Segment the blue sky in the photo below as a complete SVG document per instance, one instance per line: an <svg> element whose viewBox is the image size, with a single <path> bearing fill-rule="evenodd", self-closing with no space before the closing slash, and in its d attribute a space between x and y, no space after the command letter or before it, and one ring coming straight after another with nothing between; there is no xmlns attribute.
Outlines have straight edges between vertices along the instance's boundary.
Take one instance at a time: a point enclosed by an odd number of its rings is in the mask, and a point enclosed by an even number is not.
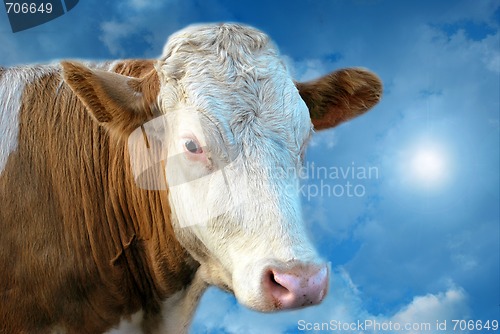
<svg viewBox="0 0 500 334"><path fill-rule="evenodd" d="M297 311L268 315L250 311L238 305L232 296L212 288L204 296L192 327L192 333L300 333L298 321L318 322L363 320L433 323L454 319L499 319L500 290L499 197L500 6L497 1L443 1L323 0L283 1L176 0L158 1L136 0L110 1L82 0L74 9L56 20L14 35L10 30L5 12L0 10L0 65L47 62L64 58L99 59L158 57L169 34L192 23L228 21L242 22L262 29L274 39L296 80L307 80L341 67L360 66L371 69L382 78L386 90L382 102L368 114L338 128L315 134L306 158L312 168L375 168L378 174L369 176L305 178L304 214L309 233L323 256L333 264L330 294L320 306ZM339 192L347 189L347 181L363 196L350 196ZM336 193L326 191L336 186ZM319 188L324 193L314 195Z"/></svg>

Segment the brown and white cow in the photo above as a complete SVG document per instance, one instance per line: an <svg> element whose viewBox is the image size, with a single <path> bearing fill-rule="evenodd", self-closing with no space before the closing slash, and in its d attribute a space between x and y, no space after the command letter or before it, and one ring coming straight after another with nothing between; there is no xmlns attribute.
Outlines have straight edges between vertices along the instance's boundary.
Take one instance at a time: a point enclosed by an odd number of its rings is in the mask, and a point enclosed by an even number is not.
<svg viewBox="0 0 500 334"><path fill-rule="evenodd" d="M310 244L302 220L297 175L277 176L278 170L292 170L300 165L304 148L313 130L329 128L363 113L379 101L382 88L380 80L371 72L361 69L346 69L331 73L313 82L294 84L267 35L252 28L233 24L190 26L170 37L160 60L127 60L96 64L69 62L51 65L0 69L0 333L103 333L136 314L141 315L143 332L185 332L199 298L209 284L234 293L240 304L264 312L296 308L320 303L327 292L329 270ZM132 136L138 133L144 142L159 140L165 157L160 164L167 189L142 187L133 166L139 160ZM144 125L163 117L161 129L151 136Z"/></svg>

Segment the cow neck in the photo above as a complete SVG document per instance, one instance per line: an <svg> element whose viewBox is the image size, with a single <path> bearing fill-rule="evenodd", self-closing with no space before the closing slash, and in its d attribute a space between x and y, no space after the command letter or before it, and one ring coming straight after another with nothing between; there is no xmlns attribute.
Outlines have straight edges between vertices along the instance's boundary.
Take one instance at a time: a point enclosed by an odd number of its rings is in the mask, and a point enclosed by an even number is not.
<svg viewBox="0 0 500 334"><path fill-rule="evenodd" d="M93 123L93 134L100 138L101 142L98 148L93 147L97 165L95 171L106 171L105 175L101 175L103 189L99 190L107 199L104 223L108 223L109 237L113 240L115 253L109 262L113 268L125 268L130 276L130 284L140 292L142 306L156 307L158 301L181 289L190 282L196 264L176 239L170 220L171 214L168 198L168 190L154 191L141 189L135 184L131 169L127 134L115 135L109 133ZM145 112L152 117L155 113L153 104L160 88L153 70L154 62L149 60L130 60L117 63L113 71L125 75L145 78L146 92L145 96L148 103ZM90 227L89 234L96 232ZM92 180L99 180L98 176Z"/></svg>
<svg viewBox="0 0 500 334"><path fill-rule="evenodd" d="M183 288L190 280L194 267L194 263L188 254L176 239L170 220L171 214L168 198L168 190L145 190L140 188L135 184L130 165L127 142L125 137L110 138L109 161L107 188L103 190L110 194L111 209L106 214L110 229L115 237L116 254L111 260L112 266L125 266L130 272L139 289L147 299L147 303L156 298L162 299Z"/></svg>
<svg viewBox="0 0 500 334"><path fill-rule="evenodd" d="M175 238L170 221L170 210L167 191L149 191L138 188L135 184L131 172L126 136L118 136L111 134L88 115L82 104L77 100L72 126L62 135L57 137L56 150L61 150L59 154L52 155L56 160L50 165L63 166L68 160L77 162L66 173L62 173L63 182L53 184L61 205L61 210L67 235L72 239L71 244L77 245L76 259L80 280L91 281L99 277L100 284L85 293L98 301L91 300L91 304L98 304L107 309L116 308L120 314L130 314L142 308L148 314L160 312L161 301L183 288L190 282L196 268L196 264ZM68 189L64 185L75 183L74 189ZM77 133L73 139L67 140L73 131ZM102 297L94 296L102 293Z"/></svg>

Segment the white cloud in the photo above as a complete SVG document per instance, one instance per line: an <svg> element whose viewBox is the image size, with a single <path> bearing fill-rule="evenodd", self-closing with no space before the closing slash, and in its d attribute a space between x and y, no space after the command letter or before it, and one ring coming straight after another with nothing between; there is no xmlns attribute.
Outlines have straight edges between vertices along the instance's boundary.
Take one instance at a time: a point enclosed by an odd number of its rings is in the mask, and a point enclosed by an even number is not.
<svg viewBox="0 0 500 334"><path fill-rule="evenodd" d="M102 23L101 26L102 34L99 38L106 46L113 55L123 56L125 52L122 47L121 43L124 38L128 37L128 35L134 32L137 28L135 23L130 21L126 22L107 21Z"/></svg>
<svg viewBox="0 0 500 334"><path fill-rule="evenodd" d="M447 329L451 331L452 320L468 319L469 311L467 304L467 296L463 289L452 287L446 291L435 294L428 294L424 296L417 296L407 305L390 318L390 321L402 324L411 324L414 329L407 332L418 334L423 332L424 324L429 324L431 329L430 333L442 333L443 329L437 328L438 323L443 324L446 320Z"/></svg>
<svg viewBox="0 0 500 334"><path fill-rule="evenodd" d="M481 59L485 65L487 69L495 73L500 74L500 51L498 47L499 39L500 37L498 33L497 34L488 36L479 47L481 48L482 54Z"/></svg>
<svg viewBox="0 0 500 334"><path fill-rule="evenodd" d="M312 80L324 75L329 72L335 70L336 66L334 61L325 60L317 58L311 58L299 60L296 60L291 57L287 55L282 55L282 57L286 66L295 80L304 82L307 81Z"/></svg>
<svg viewBox="0 0 500 334"><path fill-rule="evenodd" d="M456 2L451 6L447 6L447 10L442 12L437 12L436 18L443 22L449 23L453 23L467 20L471 20L477 22L486 22L498 28L499 25L491 14L495 12L498 8L498 2L495 0L487 0L478 2L464 1Z"/></svg>
<svg viewBox="0 0 500 334"><path fill-rule="evenodd" d="M316 132L311 139L308 145L311 147L324 150L325 151L330 150L337 145L339 140L337 132L334 130L329 129L324 131Z"/></svg>
<svg viewBox="0 0 500 334"><path fill-rule="evenodd" d="M320 306L293 311L267 314L253 312L235 303L234 298L227 294L211 288L204 297L196 314L192 328L192 332L215 333L221 332L234 333L291 333L300 332L299 324L311 326L327 323L334 326L369 321L385 326L391 322L400 324L403 329L405 325L417 326L413 324L430 324L435 327L436 322L453 319L464 319L468 314L467 298L465 292L460 287L451 287L445 291L416 297L409 303L403 306L392 315L379 315L370 313L364 306L362 293L358 289L345 269L337 267L332 276L331 282L331 289L327 297ZM367 327L362 333L381 333L374 328ZM312 330L307 332L317 332ZM429 331L433 333L437 331Z"/></svg>
<svg viewBox="0 0 500 334"><path fill-rule="evenodd" d="M159 56L163 47L167 40L170 34L182 28L177 19L179 16L183 16L184 5L176 0L162 1L128 0L127 2L121 3L116 7L116 12L112 20L103 21L100 25L101 31L99 38L104 44L112 55L116 57L132 57L131 53L135 53L139 52L138 56L155 58Z"/></svg>
<svg viewBox="0 0 500 334"><path fill-rule="evenodd" d="M132 9L137 10L155 9L159 8L165 4L168 3L174 3L177 1L175 0L160 1L140 0L129 0L127 3Z"/></svg>

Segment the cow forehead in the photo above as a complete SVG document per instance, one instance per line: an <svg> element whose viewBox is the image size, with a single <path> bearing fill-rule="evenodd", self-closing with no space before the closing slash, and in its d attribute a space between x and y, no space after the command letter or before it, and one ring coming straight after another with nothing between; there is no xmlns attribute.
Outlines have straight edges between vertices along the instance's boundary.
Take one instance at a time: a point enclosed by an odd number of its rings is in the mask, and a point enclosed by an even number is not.
<svg viewBox="0 0 500 334"><path fill-rule="evenodd" d="M219 124L224 135L241 137L230 140L239 141L255 137L270 138L276 141L285 141L295 147L309 135L311 124L307 108L300 96L276 49L265 34L253 28L230 24L189 27L172 36L166 46L160 67L167 82L175 77L180 87L176 97L188 105L202 112Z"/></svg>
<svg viewBox="0 0 500 334"><path fill-rule="evenodd" d="M168 57L173 54L184 51L199 53L211 54L214 50L223 56L228 55L232 56L246 54L266 48L270 42L269 37L264 33L252 27L236 24L227 23L225 24L217 24L193 25L179 31L171 36L168 40L164 48L163 53L164 58Z"/></svg>

